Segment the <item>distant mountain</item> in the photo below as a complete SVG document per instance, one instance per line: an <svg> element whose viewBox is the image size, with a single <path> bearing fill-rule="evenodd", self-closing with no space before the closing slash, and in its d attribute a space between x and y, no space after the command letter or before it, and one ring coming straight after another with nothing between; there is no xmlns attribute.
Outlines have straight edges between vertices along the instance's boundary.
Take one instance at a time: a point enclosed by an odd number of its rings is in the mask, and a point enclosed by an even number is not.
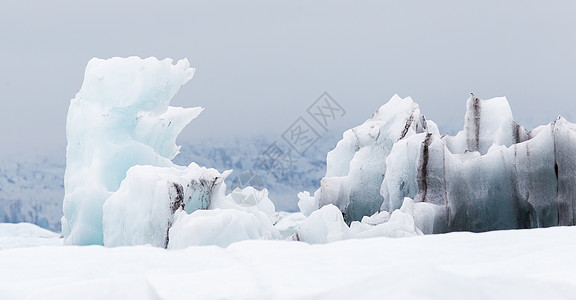
<svg viewBox="0 0 576 300"><path fill-rule="evenodd" d="M180 165L187 165L191 162L195 162L201 166L211 167L221 171L231 169L235 170L226 180L228 193L236 187L252 186L268 188L270 196L279 211L298 211L297 202L298 202L297 193L303 191L315 191L319 186L321 178L326 174L326 153L335 147L338 138L331 135L325 135L320 138L301 154L297 151L303 148L293 148L281 137L276 139L264 137L259 137L247 139L234 139L222 141L207 140L192 144L186 144L182 147L181 152L173 161Z"/></svg>
<svg viewBox="0 0 576 300"><path fill-rule="evenodd" d="M30 222L51 230L60 231L60 219L62 215L62 201L64 193L63 179L64 171L64 159L48 158L24 161L0 161L0 222L7 223Z"/></svg>
<svg viewBox="0 0 576 300"><path fill-rule="evenodd" d="M269 196L274 202L278 211L297 211L297 193L306 190L312 192L319 188L320 180L325 174L326 162L326 153L333 148L339 138L331 135L325 135L308 144L302 155L296 151L304 148L292 148L283 138L257 137L242 139L238 138L225 140L205 139L183 144L181 152L174 160L175 164L186 165L192 162L221 171L231 169L235 170L226 180L228 193L236 187L252 186L268 188ZM19 159L0 161L0 222L8 223L29 222L54 231L59 231L62 214L62 200L64 196L64 186L63 181L65 165L62 153L50 157Z"/></svg>

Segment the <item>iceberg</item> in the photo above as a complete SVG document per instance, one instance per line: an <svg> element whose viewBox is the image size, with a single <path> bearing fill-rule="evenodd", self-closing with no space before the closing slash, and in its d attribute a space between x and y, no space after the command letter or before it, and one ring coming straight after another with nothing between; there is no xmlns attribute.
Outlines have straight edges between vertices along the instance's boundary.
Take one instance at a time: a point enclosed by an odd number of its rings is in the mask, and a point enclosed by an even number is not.
<svg viewBox="0 0 576 300"><path fill-rule="evenodd" d="M194 71L185 58L177 62L167 59L128 57L130 58L93 59L88 63L82 88L71 102L67 122L67 149L62 226L65 244L117 246L149 245L172 249L177 249L193 245L218 245L224 247L233 242L248 239L276 239L281 237L280 231L274 227L275 207L266 189L260 190L250 187L236 190L225 196L225 180L232 170L221 172L192 163L187 166L178 166L171 161L179 153L180 147L175 144L175 140L184 127L203 111L200 107L190 108L170 107L169 103L180 87L192 78Z"/></svg>
<svg viewBox="0 0 576 300"><path fill-rule="evenodd" d="M314 194L303 192L298 194L300 214L282 219L265 189L250 187L236 188L227 195L224 181L232 172L201 167L195 163L180 167L171 161L181 150L174 142L184 127L201 113L202 108L169 107L170 100L181 86L191 79L194 72L186 59L175 62L167 60L131 58L93 59L88 63L82 88L71 102L67 122L67 149L62 227L65 244L110 246L147 245L172 249L201 245L227 246L235 242L251 239L285 239L316 243L325 243L349 238L400 237L455 231L482 231L574 225L576 221L576 161L573 154L576 149L576 126L561 117L549 124L528 131L514 121L508 101L504 97L482 100L473 96L468 99L463 130L454 136L441 135L435 123L426 119L413 99L395 95L363 124L345 132L335 148L328 153L326 174Z"/></svg>
<svg viewBox="0 0 576 300"><path fill-rule="evenodd" d="M353 221L360 221L364 216L371 215L381 207L384 199L380 193L380 188L387 169L385 159L390 153L397 142L419 133L431 133L438 134L438 128L435 123L427 120L420 112L419 106L409 98L404 99L395 94L388 103L384 105L369 119L363 124L345 132L334 150L330 151L327 156L327 168L326 175L321 181L320 187L314 194L313 199L302 194L298 197L304 200L299 203L299 207L306 207L304 214L329 204L333 204L338 207L344 215L344 220L349 224Z"/></svg>
<svg viewBox="0 0 576 300"><path fill-rule="evenodd" d="M177 108L168 106L171 99L177 92L181 86L192 78L194 71L185 59L173 64L171 59L159 60L153 58L141 59L136 57L125 58L114 58L106 60L94 58L87 65L82 86L75 98L71 101L68 113L66 132L68 143L66 151L65 192L63 207L62 229L66 244L86 245L93 244L103 244L102 208L106 200L119 189L122 181L131 167L138 165L147 165L159 167L174 167L171 161L180 149L175 144L176 137L184 127L201 112L203 108Z"/></svg>
<svg viewBox="0 0 576 300"><path fill-rule="evenodd" d="M168 232L174 222L174 214L179 209L184 209L186 213L191 213L199 209L207 209L214 198L223 195L222 186L224 178L230 173L221 174L213 169L202 168L193 163L187 167L173 167L135 166L129 169L126 178L121 184L119 190L107 199L103 206L103 226L104 246L120 246L148 244L159 247L167 248L169 240Z"/></svg>
<svg viewBox="0 0 576 300"><path fill-rule="evenodd" d="M396 210L403 211L414 218L417 229L426 234L459 231L481 232L493 230L575 225L576 207L576 126L561 117L549 124L528 131L514 121L508 101L504 97L482 100L472 95L468 100L464 128L454 136L440 135L437 126L425 118L411 98L401 98L396 95L365 123L344 133L343 138L327 156L327 171L317 191L312 196L309 192L299 193L299 206L304 214L312 216L320 209L331 204L338 207L351 229L367 227L357 222L369 218L375 218L380 214L393 215ZM414 201L411 209L402 208Z"/></svg>
<svg viewBox="0 0 576 300"><path fill-rule="evenodd" d="M214 245L222 247L226 247L233 243L245 240L258 239L262 239L267 240L280 238L280 232L269 222L264 222L256 215L242 210L232 209L218 209L209 210L199 210L191 214L180 211L176 212L176 220L169 233L170 243L168 249L183 249L192 246L197 246Z"/></svg>
<svg viewBox="0 0 576 300"><path fill-rule="evenodd" d="M342 212L333 204L329 204L311 213L309 217L304 220L292 237L293 240L301 241L312 244L328 243L348 239L357 239L381 237L397 238L417 236L423 234L416 225L415 218L415 205L412 199L406 198L401 208L394 210L391 214L385 211L377 213L369 217L365 217L360 221L354 221L348 226L344 221Z"/></svg>

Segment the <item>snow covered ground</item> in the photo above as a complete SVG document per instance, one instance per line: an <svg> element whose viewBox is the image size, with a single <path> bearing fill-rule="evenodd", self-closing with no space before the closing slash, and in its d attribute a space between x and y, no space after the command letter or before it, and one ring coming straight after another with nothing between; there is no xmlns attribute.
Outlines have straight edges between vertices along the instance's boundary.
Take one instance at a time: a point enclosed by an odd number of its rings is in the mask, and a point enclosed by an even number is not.
<svg viewBox="0 0 576 300"><path fill-rule="evenodd" d="M62 242L61 235L50 231L30 223L19 223L15 224L7 223L0 223L0 250L15 248L19 248L43 246L62 246Z"/></svg>
<svg viewBox="0 0 576 300"><path fill-rule="evenodd" d="M576 294L576 239L576 227L558 227L542 229L497 231L478 234L463 232L402 238L378 238L359 240L350 240L320 245L313 245L291 241L246 241L233 244L225 249L213 246L192 247L181 250L168 250L147 246L108 248L97 246L60 246L62 241L57 234L46 235L28 224L1 225L0 236L0 299L308 299L573 299ZM13 249L18 246L29 248Z"/></svg>

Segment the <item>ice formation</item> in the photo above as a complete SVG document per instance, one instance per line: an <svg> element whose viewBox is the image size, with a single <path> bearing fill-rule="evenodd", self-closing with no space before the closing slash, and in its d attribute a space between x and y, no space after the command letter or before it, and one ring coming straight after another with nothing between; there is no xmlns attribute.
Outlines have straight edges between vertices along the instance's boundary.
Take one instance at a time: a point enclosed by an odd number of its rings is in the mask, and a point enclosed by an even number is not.
<svg viewBox="0 0 576 300"><path fill-rule="evenodd" d="M118 246L147 244L172 249L179 249L196 245L216 245L225 247L234 242L249 239L290 239L313 243L323 243L351 238L415 236L426 233L544 227L575 224L576 174L576 126L561 118L529 132L514 122L508 102L505 98L482 100L472 96L468 101L464 129L455 136L441 135L435 123L426 119L413 99L395 96L363 124L344 133L343 138L327 156L327 171L316 193L299 193L301 214L281 220L267 191L251 187L237 188L227 195L224 181L231 171L221 172L196 165L179 166L171 162L179 150L174 141L182 129L201 112L203 108L175 108L167 105L182 85L192 78L193 71L186 60L172 61L131 57L126 59L90 60L82 87L70 105L67 127L68 140L62 227L66 244Z"/></svg>
<svg viewBox="0 0 576 300"><path fill-rule="evenodd" d="M421 114L418 106L410 97L402 99L396 95L365 123L344 133L343 138L327 158L327 173L321 182L321 186L312 196L308 193L299 194L301 211L311 217L328 204L337 206L352 229L360 225L354 223L368 216L375 218L381 214L392 214L413 199L414 203L410 212L418 229L425 233L439 233L453 231L480 231L574 225L576 210L576 126L561 117L547 125L541 126L529 132L515 122L506 98L481 100L473 96L468 100L464 129L455 136L440 135L436 125Z"/></svg>
<svg viewBox="0 0 576 300"><path fill-rule="evenodd" d="M70 104L67 122L67 151L65 179L65 196L63 206L62 230L67 244L103 244L102 208L105 201L117 191L128 170L135 165L148 165L162 167L173 167L171 160L178 152L179 148L175 144L175 139L184 126L201 112L203 108L177 108L168 106L169 102L183 84L192 78L195 69L190 68L187 60L181 60L174 64L168 59L160 61L154 58L142 59L135 57L125 59L117 58L106 60L93 58L87 65L82 87Z"/></svg>
<svg viewBox="0 0 576 300"><path fill-rule="evenodd" d="M209 210L199 210L190 214L184 213L183 211L177 212L174 224L170 230L170 242L168 249L182 249L190 246L213 245L225 247L235 242L251 239L281 239L281 232L273 225L275 214L275 206L268 197L267 189L259 190L249 186L243 189L236 188L231 194L225 196L221 193L210 202Z"/></svg>
<svg viewBox="0 0 576 300"><path fill-rule="evenodd" d="M174 213L181 208L189 214L199 209L207 209L214 197L223 196L222 185L224 179L229 173L221 174L213 169L202 168L193 163L187 167L171 167L135 166L129 169L125 180L123 180L118 191L108 198L103 206L103 226L104 245L109 246L139 245L146 244L166 248L169 242L168 231L174 222Z"/></svg>
<svg viewBox="0 0 576 300"><path fill-rule="evenodd" d="M275 209L265 190L260 191L250 188L235 191L226 197L224 181L231 171L221 173L214 169L203 168L194 163L187 167L175 165L171 160L180 152L174 141L182 129L201 112L202 108L181 108L168 106L171 99L183 84L192 78L194 71L185 59L174 64L169 60L131 58L93 59L88 63L82 88L71 102L67 122L67 163L65 177L65 196L63 206L62 228L66 244L118 246L147 244L160 247L179 248L183 245L206 244L226 245L234 241L256 238L277 238L281 234L273 227L272 219ZM207 209L215 209L209 212L194 212ZM213 232L220 232L220 237L213 236Z"/></svg>
<svg viewBox="0 0 576 300"><path fill-rule="evenodd" d="M187 214L182 211L176 213L176 222L170 230L170 240L169 249L182 249L191 246L215 245L222 247L226 247L235 242L252 239L277 239L280 237L279 233L270 222L264 222L256 215L242 210L232 209L215 209L213 210L198 210L191 214Z"/></svg>
<svg viewBox="0 0 576 300"><path fill-rule="evenodd" d="M329 204L311 213L309 217L305 219L294 235L292 239L313 244L322 243L327 243L352 238L359 239L363 238L384 237L406 237L422 235L415 222L414 215L415 205L411 198L406 198L401 208L395 210L390 214L384 211L376 214L370 217L365 217L360 221L354 221L348 226L344 221L342 212L336 206Z"/></svg>
<svg viewBox="0 0 576 300"><path fill-rule="evenodd" d="M343 138L337 145L335 149L328 153L326 175L321 181L321 187L315 192L314 197L302 194L298 197L309 199L300 202L299 205L305 214L309 214L313 210L328 204L333 204L341 210L347 223L354 221L360 221L362 217L378 211L383 201L380 189L387 168L383 159L389 155L395 143L408 137L420 133L433 133L438 134L437 126L432 122L427 120L420 112L419 106L409 98L403 99L396 95L388 103L383 106L368 120L363 124L344 133Z"/></svg>

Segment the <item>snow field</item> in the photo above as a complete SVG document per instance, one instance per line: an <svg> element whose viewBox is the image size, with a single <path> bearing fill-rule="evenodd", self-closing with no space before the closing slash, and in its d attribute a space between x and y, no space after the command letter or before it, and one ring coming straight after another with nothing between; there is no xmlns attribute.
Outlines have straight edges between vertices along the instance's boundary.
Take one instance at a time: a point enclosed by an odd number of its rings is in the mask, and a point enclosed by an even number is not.
<svg viewBox="0 0 576 300"><path fill-rule="evenodd" d="M242 241L223 248L212 246L195 246L180 250L169 250L148 246L141 246L109 248L100 246L35 247L0 251L0 299L265 299L347 299L354 298L419 299L572 299L576 292L575 258L576 244L573 238L576 233L576 227L555 227L543 229L497 231L485 233L455 233L420 236L399 239L391 238L353 239L326 244L316 245L290 241Z"/></svg>

